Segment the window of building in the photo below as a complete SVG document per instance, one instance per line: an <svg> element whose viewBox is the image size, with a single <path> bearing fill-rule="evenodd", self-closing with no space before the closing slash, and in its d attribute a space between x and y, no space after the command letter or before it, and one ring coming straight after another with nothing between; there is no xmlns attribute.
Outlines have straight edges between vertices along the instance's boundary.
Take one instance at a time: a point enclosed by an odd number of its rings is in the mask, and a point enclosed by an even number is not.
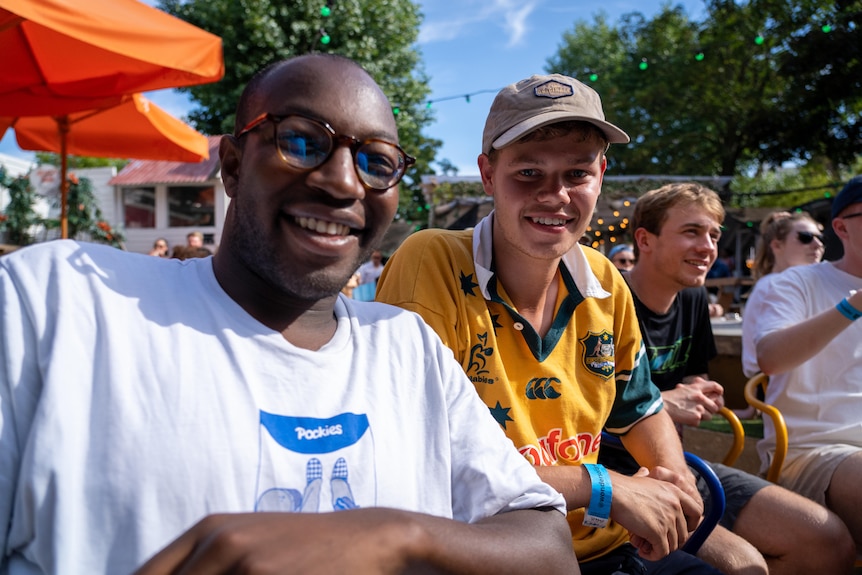
<svg viewBox="0 0 862 575"><path fill-rule="evenodd" d="M215 225L215 191L214 186L185 186L181 187L168 187L169 216L169 227L206 227Z"/></svg>
<svg viewBox="0 0 862 575"><path fill-rule="evenodd" d="M155 188L125 188L122 195L124 216L124 226L126 229L149 228L155 228Z"/></svg>

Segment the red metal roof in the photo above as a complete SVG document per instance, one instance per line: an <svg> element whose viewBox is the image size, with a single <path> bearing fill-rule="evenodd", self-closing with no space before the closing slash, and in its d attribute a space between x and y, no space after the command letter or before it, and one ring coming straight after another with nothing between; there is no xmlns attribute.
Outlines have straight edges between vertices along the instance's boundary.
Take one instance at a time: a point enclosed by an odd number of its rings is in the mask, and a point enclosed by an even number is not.
<svg viewBox="0 0 862 575"><path fill-rule="evenodd" d="M219 162L218 149L221 136L208 136L209 148L209 160L197 163L193 163L169 161L135 160L130 161L121 171L108 182L109 185L127 186L134 185L146 185L164 183L181 183L204 182L210 180L217 172L219 168Z"/></svg>

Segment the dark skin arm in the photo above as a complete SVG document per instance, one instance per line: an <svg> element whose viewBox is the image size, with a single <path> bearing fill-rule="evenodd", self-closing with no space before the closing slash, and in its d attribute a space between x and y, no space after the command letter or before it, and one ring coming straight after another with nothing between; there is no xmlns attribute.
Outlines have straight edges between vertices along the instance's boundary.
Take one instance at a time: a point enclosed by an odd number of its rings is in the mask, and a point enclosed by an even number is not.
<svg viewBox="0 0 862 575"><path fill-rule="evenodd" d="M555 510L524 510L501 513L472 524L411 512L380 508L370 508L319 514L257 513L213 515L201 521L152 558L137 571L137 575L190 574L203 575L240 572L249 574L318 573L392 574L403 573L579 573L572 547L568 526L563 515Z"/></svg>

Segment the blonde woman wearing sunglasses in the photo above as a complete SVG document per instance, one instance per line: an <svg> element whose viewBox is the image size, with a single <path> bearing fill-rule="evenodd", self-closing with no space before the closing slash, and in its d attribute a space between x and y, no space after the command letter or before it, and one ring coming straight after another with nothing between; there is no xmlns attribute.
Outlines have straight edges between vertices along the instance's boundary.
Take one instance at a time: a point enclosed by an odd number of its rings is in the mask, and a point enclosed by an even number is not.
<svg viewBox="0 0 862 575"><path fill-rule="evenodd" d="M859 478L862 474L862 360L862 299L862 179L861 175L851 179L832 201L830 225L843 249L840 259L808 265L792 266L770 280L756 315L756 329L752 333L759 366L770 378L765 400L782 412L788 430L788 449L778 482L783 486L827 506L841 518L849 529L858 551L862 553L862 492L859 488ZM757 443L763 470L768 465L776 448L776 437L771 425L764 425L764 439Z"/></svg>
<svg viewBox="0 0 862 575"><path fill-rule="evenodd" d="M758 281L751 293L746 304L743 320L743 349L742 354L743 370L747 378L761 371L758 365L753 338L756 328L756 321L765 302L763 295L768 291L766 286L776 274L794 266L816 263L822 259L824 252L822 226L806 212L795 212L780 211L771 213L761 224L761 235L758 243L753 272Z"/></svg>

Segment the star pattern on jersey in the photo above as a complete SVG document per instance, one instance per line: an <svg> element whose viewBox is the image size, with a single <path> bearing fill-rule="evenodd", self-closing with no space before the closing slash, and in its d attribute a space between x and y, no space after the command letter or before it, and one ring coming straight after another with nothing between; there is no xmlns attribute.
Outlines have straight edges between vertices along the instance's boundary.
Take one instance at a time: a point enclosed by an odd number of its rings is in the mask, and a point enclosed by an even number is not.
<svg viewBox="0 0 862 575"><path fill-rule="evenodd" d="M492 323L492 327L494 330L495 335L497 335L497 328L501 328L503 327L498 321L500 314L490 314L490 316Z"/></svg>
<svg viewBox="0 0 862 575"><path fill-rule="evenodd" d="M514 421L509 415L510 408L503 408L498 400L494 408L489 408L489 410L495 419L503 428L505 430L507 421Z"/></svg>
<svg viewBox="0 0 862 575"><path fill-rule="evenodd" d="M476 295L474 291L475 288L479 287L479 285L473 281L473 274L465 275L462 270L460 273L460 280L461 288L464 294L474 296Z"/></svg>

